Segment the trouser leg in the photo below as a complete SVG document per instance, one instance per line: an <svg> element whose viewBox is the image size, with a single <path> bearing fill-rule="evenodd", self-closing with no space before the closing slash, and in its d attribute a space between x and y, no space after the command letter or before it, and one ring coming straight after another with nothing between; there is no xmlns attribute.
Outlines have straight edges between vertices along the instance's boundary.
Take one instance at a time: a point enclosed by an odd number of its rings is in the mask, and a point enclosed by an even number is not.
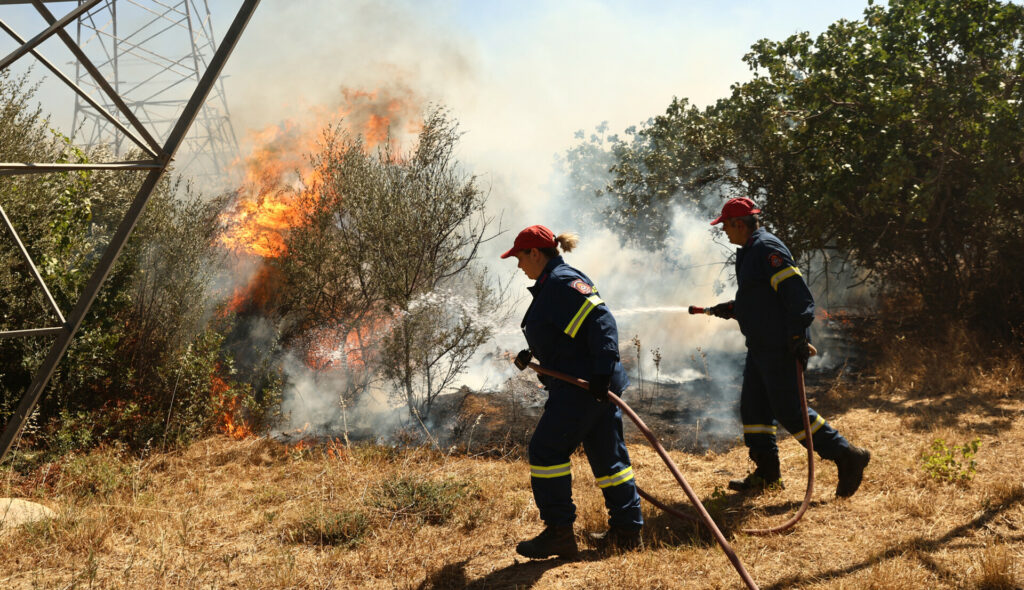
<svg viewBox="0 0 1024 590"><path fill-rule="evenodd" d="M577 514L571 496L571 471L570 456L583 440L606 405L597 403L586 391L575 387L556 384L549 389L549 397L542 415L529 445L529 457L531 473L531 485L541 518L547 525L561 525L573 523Z"/></svg>
<svg viewBox="0 0 1024 590"><path fill-rule="evenodd" d="M548 525L568 525L574 522L576 515L576 510L571 497L571 468L570 457L579 440L572 440L560 422L558 412L553 412L546 408L540 419L529 444L528 451L531 479L531 486L541 519Z"/></svg>
<svg viewBox="0 0 1024 590"><path fill-rule="evenodd" d="M583 440L583 446L598 486L602 491L609 514L609 525L613 527L635 528L644 525L632 467L623 436L622 417L621 410L612 403L603 404Z"/></svg>
<svg viewBox="0 0 1024 590"><path fill-rule="evenodd" d="M741 392L740 409L744 435L744 443L748 447L749 457L760 467L763 463L769 466L773 463L778 466L778 452L776 438L777 427L768 394L767 388L756 364L748 353L745 365Z"/></svg>
<svg viewBox="0 0 1024 590"><path fill-rule="evenodd" d="M771 410L775 417L802 445L807 446L806 437L800 405L796 365L796 361L789 354L757 355L752 358L766 390ZM824 459L833 460L843 455L850 447L846 439L812 408L808 407L808 414L815 451Z"/></svg>

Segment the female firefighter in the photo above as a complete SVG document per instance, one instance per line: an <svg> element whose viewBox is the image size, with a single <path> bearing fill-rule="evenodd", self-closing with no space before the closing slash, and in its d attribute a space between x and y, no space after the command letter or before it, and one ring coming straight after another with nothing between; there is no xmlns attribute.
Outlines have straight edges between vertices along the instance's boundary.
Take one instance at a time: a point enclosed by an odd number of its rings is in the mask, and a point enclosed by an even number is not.
<svg viewBox="0 0 1024 590"><path fill-rule="evenodd" d="M535 284L528 289L534 297L521 324L529 349L518 353L517 366L524 369L532 356L543 366L590 381L589 391L549 377L540 376L550 396L528 446L532 491L546 528L534 538L517 544L517 553L529 558L575 555L578 551L573 528L576 513L571 494L571 454L582 443L598 486L602 490L610 516L608 531L589 535L594 546L630 549L642 546L641 530L643 523L633 472L623 437L621 410L607 400L609 390L619 395L630 384L620 362L616 322L589 277L564 262L558 251L570 252L579 240L573 233L555 236L549 228L537 224L520 231L512 246L501 258L517 257L519 267Z"/></svg>

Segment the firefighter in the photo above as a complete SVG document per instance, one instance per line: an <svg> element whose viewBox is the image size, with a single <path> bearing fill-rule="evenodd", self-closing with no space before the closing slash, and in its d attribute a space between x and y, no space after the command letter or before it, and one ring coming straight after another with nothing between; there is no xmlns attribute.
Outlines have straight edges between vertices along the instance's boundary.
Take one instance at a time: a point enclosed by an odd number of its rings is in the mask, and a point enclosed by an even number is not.
<svg viewBox="0 0 1024 590"><path fill-rule="evenodd" d="M579 239L573 234L561 234L556 238L549 228L536 224L521 231L502 258L517 257L519 267L534 284L528 288L533 298L521 324L529 349L519 352L515 364L523 370L534 357L541 365L589 381L589 391L549 377L539 377L550 395L528 446L532 492L545 528L536 537L518 544L515 551L528 558L571 557L578 552L573 526L577 513L571 494L571 453L582 444L610 515L608 530L590 535L591 542L599 548L632 549L642 547L642 514L630 459L624 442L621 410L608 400L608 390L620 395L630 382L620 363L616 322L592 281L583 273L565 263L558 251L571 252Z"/></svg>
<svg viewBox="0 0 1024 590"><path fill-rule="evenodd" d="M747 352L742 384L740 408L745 442L756 469L744 478L730 481L729 488L736 491L757 493L769 488L782 486L776 438L779 423L806 447L806 441L798 389L796 362L805 370L810 353L809 328L814 316L814 301L811 293L788 249L778 238L761 227L758 215L760 211L749 198L734 198L725 203L721 213L711 224L721 224L730 242L742 247L736 253L737 292L734 300L711 307L711 314L724 319L736 319L746 340ZM869 451L852 445L810 407L808 411L814 450L824 459L834 461L838 469L837 497L852 496L861 484L863 473L871 457Z"/></svg>

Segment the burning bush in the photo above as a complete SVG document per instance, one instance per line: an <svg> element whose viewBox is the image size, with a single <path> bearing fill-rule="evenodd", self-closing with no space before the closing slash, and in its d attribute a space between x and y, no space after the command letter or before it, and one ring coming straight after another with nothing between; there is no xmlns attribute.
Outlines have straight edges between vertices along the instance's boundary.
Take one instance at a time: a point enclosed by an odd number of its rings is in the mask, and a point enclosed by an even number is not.
<svg viewBox="0 0 1024 590"><path fill-rule="evenodd" d="M472 177L461 172L453 156L458 137L457 125L440 109L429 112L420 126L416 147L403 154L389 135L372 134L366 125L353 127L343 120L334 122L323 133L318 150L310 157L311 168L299 171L300 182L289 189L279 176L274 190L258 189L248 198L251 204L234 206L231 226L252 227L248 220L263 219L256 231L230 230L228 242L261 245L245 250L260 257L262 267L235 308L242 314L270 319L285 350L297 351L310 371L344 371L348 377L340 396L343 403L358 397L378 374L388 380L411 411L428 412L432 401L454 381L490 333L484 318L498 306L495 295L472 265L489 223L483 214L485 196ZM271 218L246 212L266 209ZM380 127L380 116L366 122Z"/></svg>

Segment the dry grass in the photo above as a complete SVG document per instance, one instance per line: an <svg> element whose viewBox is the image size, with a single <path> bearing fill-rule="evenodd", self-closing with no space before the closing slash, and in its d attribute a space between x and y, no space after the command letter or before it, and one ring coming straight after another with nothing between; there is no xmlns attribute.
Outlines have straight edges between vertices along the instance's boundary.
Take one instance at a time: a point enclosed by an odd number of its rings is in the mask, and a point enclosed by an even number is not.
<svg viewBox="0 0 1024 590"><path fill-rule="evenodd" d="M109 450L71 459L22 478L8 477L0 494L34 498L59 512L57 517L0 534L0 587L7 588L231 588L578 588L601 587L668 588L738 588L742 582L720 550L702 533L645 505L647 550L604 557L586 549L578 561L517 559L514 544L540 530L524 461L497 454L449 455L425 447L397 450L375 446L329 446L297 451L268 440L211 438L177 453L130 459ZM805 453L790 439L780 443L788 488L753 500L715 491L749 468L743 448L702 455L671 453L690 483L715 513L737 552L761 588L854 589L925 588L1015 589L1024 587L1024 480L1021 476L1024 402L1019 361L975 367L952 355L960 370L937 366L935 356L905 349L871 379L843 382L816 392L816 406L855 443L871 449L874 456L861 491L847 501L834 498L835 467L821 463L812 507L795 530L776 537L752 537L735 531L780 522L802 499ZM949 484L928 476L919 457L938 437L956 445L980 438L973 480ZM579 533L604 528L606 515L583 455L573 457ZM680 507L686 501L652 449L631 445L639 483L649 492ZM487 438L478 432L473 447Z"/></svg>

